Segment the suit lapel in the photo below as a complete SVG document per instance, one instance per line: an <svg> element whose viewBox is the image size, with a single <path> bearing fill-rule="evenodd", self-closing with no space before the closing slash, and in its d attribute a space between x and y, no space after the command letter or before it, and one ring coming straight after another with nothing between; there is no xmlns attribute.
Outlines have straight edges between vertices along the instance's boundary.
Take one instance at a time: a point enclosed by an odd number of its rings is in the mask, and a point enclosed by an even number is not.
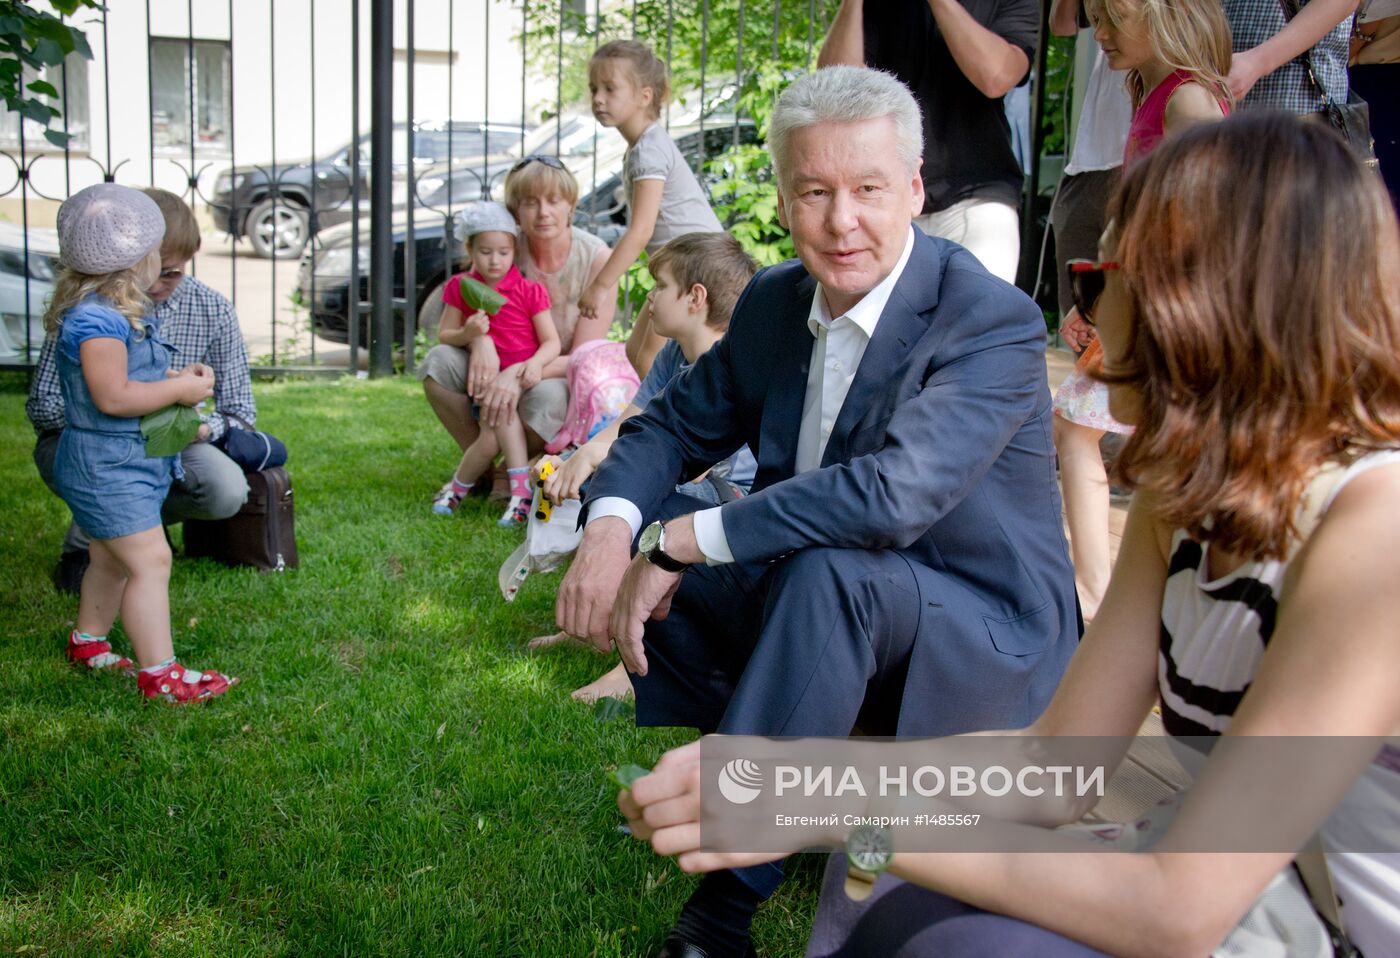
<svg viewBox="0 0 1400 958"><path fill-rule="evenodd" d="M782 321L782 334L775 338L775 355L759 360L769 371L770 379L765 398L760 429L759 459L761 467L776 471L775 479L794 475L796 451L813 345L807 322L816 285L811 277L805 275L796 286Z"/></svg>
<svg viewBox="0 0 1400 958"><path fill-rule="evenodd" d="M822 467L849 459L849 446L862 422L877 408L877 400L889 393L892 379L903 364L913 346L929 329L929 322L921 314L937 305L940 274L939 251L921 234L916 237L914 250L883 311L874 333L860 361L859 367L836 420L821 462Z"/></svg>

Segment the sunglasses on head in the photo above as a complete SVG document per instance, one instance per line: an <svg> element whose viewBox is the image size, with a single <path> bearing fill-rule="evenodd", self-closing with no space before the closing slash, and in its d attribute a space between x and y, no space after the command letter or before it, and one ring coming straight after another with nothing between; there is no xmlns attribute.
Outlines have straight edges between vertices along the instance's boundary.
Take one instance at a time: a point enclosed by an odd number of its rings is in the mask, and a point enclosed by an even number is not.
<svg viewBox="0 0 1400 958"><path fill-rule="evenodd" d="M1072 301L1083 320L1091 326L1095 324L1092 313L1105 288L1105 271L1120 269L1117 262L1074 259L1067 262Z"/></svg>
<svg viewBox="0 0 1400 958"><path fill-rule="evenodd" d="M538 162L553 169L560 170L565 170L564 164L557 158L552 156L537 154L533 154L524 157L513 166L508 173L513 174L521 170L533 162Z"/></svg>

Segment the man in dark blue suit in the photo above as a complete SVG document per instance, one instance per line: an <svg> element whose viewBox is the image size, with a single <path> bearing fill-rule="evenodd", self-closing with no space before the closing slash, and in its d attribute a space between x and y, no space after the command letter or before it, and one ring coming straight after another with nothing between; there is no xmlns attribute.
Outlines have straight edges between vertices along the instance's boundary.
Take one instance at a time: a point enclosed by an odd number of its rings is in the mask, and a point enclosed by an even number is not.
<svg viewBox="0 0 1400 958"><path fill-rule="evenodd" d="M867 732L931 735L1025 725L1047 704L1077 639L1076 603L1055 481L1042 314L1028 297L988 273L968 251L910 227L922 204L920 118L910 92L886 73L836 66L799 79L781 97L768 133L779 180L779 218L791 232L799 259L759 273L737 304L726 337L624 427L588 490L586 533L557 600L558 625L605 648L614 641L634 678L640 724L696 726L703 732L774 735L847 735L857 723ZM772 867L706 876L661 954L715 957L748 954L748 920L780 876ZM660 524L669 491L747 443L760 464L750 496ZM630 559L632 541L645 524L638 557Z"/></svg>

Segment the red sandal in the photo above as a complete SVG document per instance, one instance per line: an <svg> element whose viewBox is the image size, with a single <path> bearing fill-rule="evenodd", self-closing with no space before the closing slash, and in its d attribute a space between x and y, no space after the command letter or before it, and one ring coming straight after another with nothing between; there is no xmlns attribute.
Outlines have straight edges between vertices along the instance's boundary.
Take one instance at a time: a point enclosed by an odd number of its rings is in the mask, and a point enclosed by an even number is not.
<svg viewBox="0 0 1400 958"><path fill-rule="evenodd" d="M180 704L206 700L223 694L238 682L237 678L214 672L204 672L188 669L175 660L159 672L151 673L143 671L138 675L138 688L147 699L163 699L172 704Z"/></svg>
<svg viewBox="0 0 1400 958"><path fill-rule="evenodd" d="M75 630L70 633L66 649L66 656L72 664L83 665L93 670L110 670L129 675L134 674L135 670L134 664L130 659L113 653L109 642L104 639L82 642L78 641L78 632Z"/></svg>

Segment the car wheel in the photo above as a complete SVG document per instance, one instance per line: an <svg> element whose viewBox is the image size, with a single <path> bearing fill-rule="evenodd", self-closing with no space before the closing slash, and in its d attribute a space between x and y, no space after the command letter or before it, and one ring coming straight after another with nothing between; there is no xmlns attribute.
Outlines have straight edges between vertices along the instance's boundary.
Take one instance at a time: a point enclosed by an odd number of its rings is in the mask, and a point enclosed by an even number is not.
<svg viewBox="0 0 1400 958"><path fill-rule="evenodd" d="M276 259L296 259L302 254L309 235L309 220L308 211L298 203L287 199L268 198L256 205L249 213L245 231L255 252L263 258Z"/></svg>

